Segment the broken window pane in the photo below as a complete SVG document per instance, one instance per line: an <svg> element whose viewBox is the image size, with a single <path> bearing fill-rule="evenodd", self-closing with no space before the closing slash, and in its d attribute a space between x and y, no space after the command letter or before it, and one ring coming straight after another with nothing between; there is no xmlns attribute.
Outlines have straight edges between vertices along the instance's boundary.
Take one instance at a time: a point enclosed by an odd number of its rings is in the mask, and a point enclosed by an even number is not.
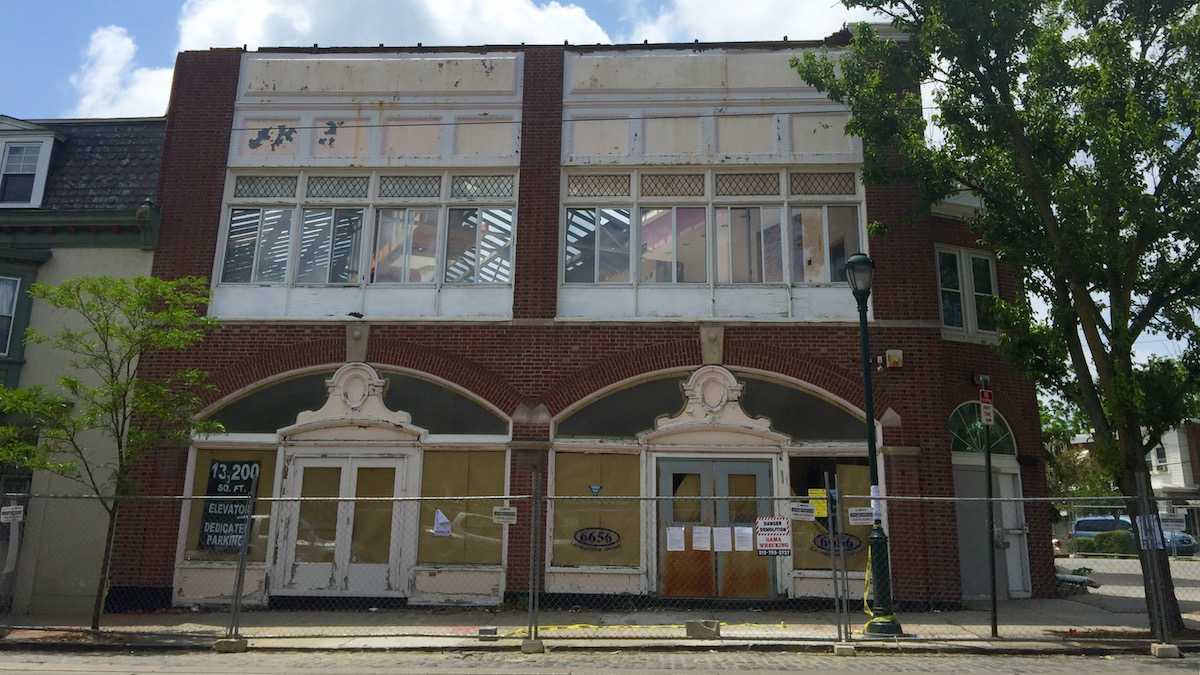
<svg viewBox="0 0 1200 675"><path fill-rule="evenodd" d="M598 248L598 260L599 273L597 282L630 282L630 251L631 213L630 209L603 209L599 210Z"/></svg>
<svg viewBox="0 0 1200 675"><path fill-rule="evenodd" d="M261 213L260 209L232 209L228 232L221 279L225 283L245 283L251 281L258 229Z"/></svg>
<svg viewBox="0 0 1200 675"><path fill-rule="evenodd" d="M595 253L597 225L596 221L597 213L596 209L568 209L565 230L565 248L564 281L568 283L591 283L595 281Z"/></svg>
<svg viewBox="0 0 1200 675"><path fill-rule="evenodd" d="M818 207L793 208L791 215L791 277L793 283L819 283L827 281L825 259L825 252L822 219L822 209Z"/></svg>
<svg viewBox="0 0 1200 675"><path fill-rule="evenodd" d="M703 283L707 281L706 208L677 208L676 213L677 235L678 239L676 280L680 282L688 282Z"/></svg>
<svg viewBox="0 0 1200 675"><path fill-rule="evenodd" d="M646 209L641 212L641 259L640 282L674 282L672 271L674 257L674 215L672 209Z"/></svg>
<svg viewBox="0 0 1200 675"><path fill-rule="evenodd" d="M257 249L257 268L254 278L255 282L280 283L286 280L290 242L292 210L288 209L263 209Z"/></svg>
<svg viewBox="0 0 1200 675"><path fill-rule="evenodd" d="M829 240L829 262L832 282L846 282L845 262L847 258L860 250L858 211L856 206L831 206L827 207L829 222L828 226Z"/></svg>

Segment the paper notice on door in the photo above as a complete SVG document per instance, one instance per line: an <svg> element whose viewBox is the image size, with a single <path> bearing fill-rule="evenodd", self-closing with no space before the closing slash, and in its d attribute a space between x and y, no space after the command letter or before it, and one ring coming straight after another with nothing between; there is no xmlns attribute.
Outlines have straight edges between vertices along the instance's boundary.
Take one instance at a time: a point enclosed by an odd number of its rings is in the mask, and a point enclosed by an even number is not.
<svg viewBox="0 0 1200 675"><path fill-rule="evenodd" d="M699 551L707 551L711 550L711 528L708 526L692 526L692 533L693 549Z"/></svg>
<svg viewBox="0 0 1200 675"><path fill-rule="evenodd" d="M683 527L667 527L667 551L685 551L685 531Z"/></svg>
<svg viewBox="0 0 1200 675"><path fill-rule="evenodd" d="M447 537L451 535L451 522L440 509L435 510L434 519L433 535L440 537Z"/></svg>
<svg viewBox="0 0 1200 675"><path fill-rule="evenodd" d="M735 551L754 551L753 534L753 527L738 526L734 528Z"/></svg>
<svg viewBox="0 0 1200 675"><path fill-rule="evenodd" d="M712 527L713 546L713 550L720 552L733 551L731 531L729 527Z"/></svg>

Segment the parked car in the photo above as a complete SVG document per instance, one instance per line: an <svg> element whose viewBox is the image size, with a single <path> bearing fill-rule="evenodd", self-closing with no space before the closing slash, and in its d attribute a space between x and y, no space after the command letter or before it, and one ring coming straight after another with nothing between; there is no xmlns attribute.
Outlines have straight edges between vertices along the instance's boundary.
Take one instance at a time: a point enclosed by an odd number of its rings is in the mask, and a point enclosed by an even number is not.
<svg viewBox="0 0 1200 675"><path fill-rule="evenodd" d="M1122 529L1132 532L1134 528L1127 516L1114 517L1110 516L1090 516L1076 519L1069 534L1069 539L1093 539L1098 535L1104 532L1110 532ZM1192 535L1179 531L1164 531L1166 547L1173 555L1180 555L1191 556L1196 554L1200 545Z"/></svg>

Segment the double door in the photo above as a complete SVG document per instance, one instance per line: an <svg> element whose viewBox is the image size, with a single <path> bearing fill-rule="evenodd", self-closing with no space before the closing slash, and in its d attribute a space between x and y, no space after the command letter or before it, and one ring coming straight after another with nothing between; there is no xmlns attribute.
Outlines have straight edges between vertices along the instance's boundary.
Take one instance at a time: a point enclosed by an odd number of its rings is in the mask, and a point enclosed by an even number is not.
<svg viewBox="0 0 1200 675"><path fill-rule="evenodd" d="M753 530L757 517L773 515L772 499L729 499L741 497L768 497L772 495L769 460L661 459L657 460L658 495L677 498L658 502L658 561L660 593L664 596L682 598L768 598L774 595L774 566L771 557L760 557L753 549ZM737 550L738 527L750 535L750 550ZM731 550L715 550L722 547L718 529L728 529Z"/></svg>
<svg viewBox="0 0 1200 675"><path fill-rule="evenodd" d="M296 458L290 460L284 487L284 497L302 497L297 501L279 501L281 527L276 572L272 581L272 592L277 594L312 595L390 596L403 594L404 584L400 583L403 548L402 524L414 506L388 499L404 495L405 458Z"/></svg>

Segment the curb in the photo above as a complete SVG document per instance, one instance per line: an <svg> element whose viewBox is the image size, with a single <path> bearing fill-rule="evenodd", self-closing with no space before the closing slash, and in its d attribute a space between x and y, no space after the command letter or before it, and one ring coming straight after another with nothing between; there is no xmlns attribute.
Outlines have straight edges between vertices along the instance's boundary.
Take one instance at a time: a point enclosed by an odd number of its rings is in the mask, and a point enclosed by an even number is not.
<svg viewBox="0 0 1200 675"><path fill-rule="evenodd" d="M961 644L938 642L884 642L856 641L852 643L860 654L958 654L1008 656L1074 656L1149 655L1149 642L1132 642L1116 644L1047 643L1001 644ZM755 651L762 652L832 653L833 642L772 642L734 641L674 642L623 644L606 644L596 641L583 644L573 641L546 640L546 651L603 652L622 650L649 652ZM54 642L34 640L6 640L0 640L0 651L59 652L67 653L108 652L166 653L173 652L212 652L212 641L183 644L176 643L116 642ZM521 641L444 645L435 643L407 646L386 645L377 647L367 646L338 647L283 644L271 645L271 639L252 639L249 651L332 652L409 652L413 653L453 651L472 652L521 652ZM1193 642L1179 645L1184 653L1195 652L1200 645Z"/></svg>

